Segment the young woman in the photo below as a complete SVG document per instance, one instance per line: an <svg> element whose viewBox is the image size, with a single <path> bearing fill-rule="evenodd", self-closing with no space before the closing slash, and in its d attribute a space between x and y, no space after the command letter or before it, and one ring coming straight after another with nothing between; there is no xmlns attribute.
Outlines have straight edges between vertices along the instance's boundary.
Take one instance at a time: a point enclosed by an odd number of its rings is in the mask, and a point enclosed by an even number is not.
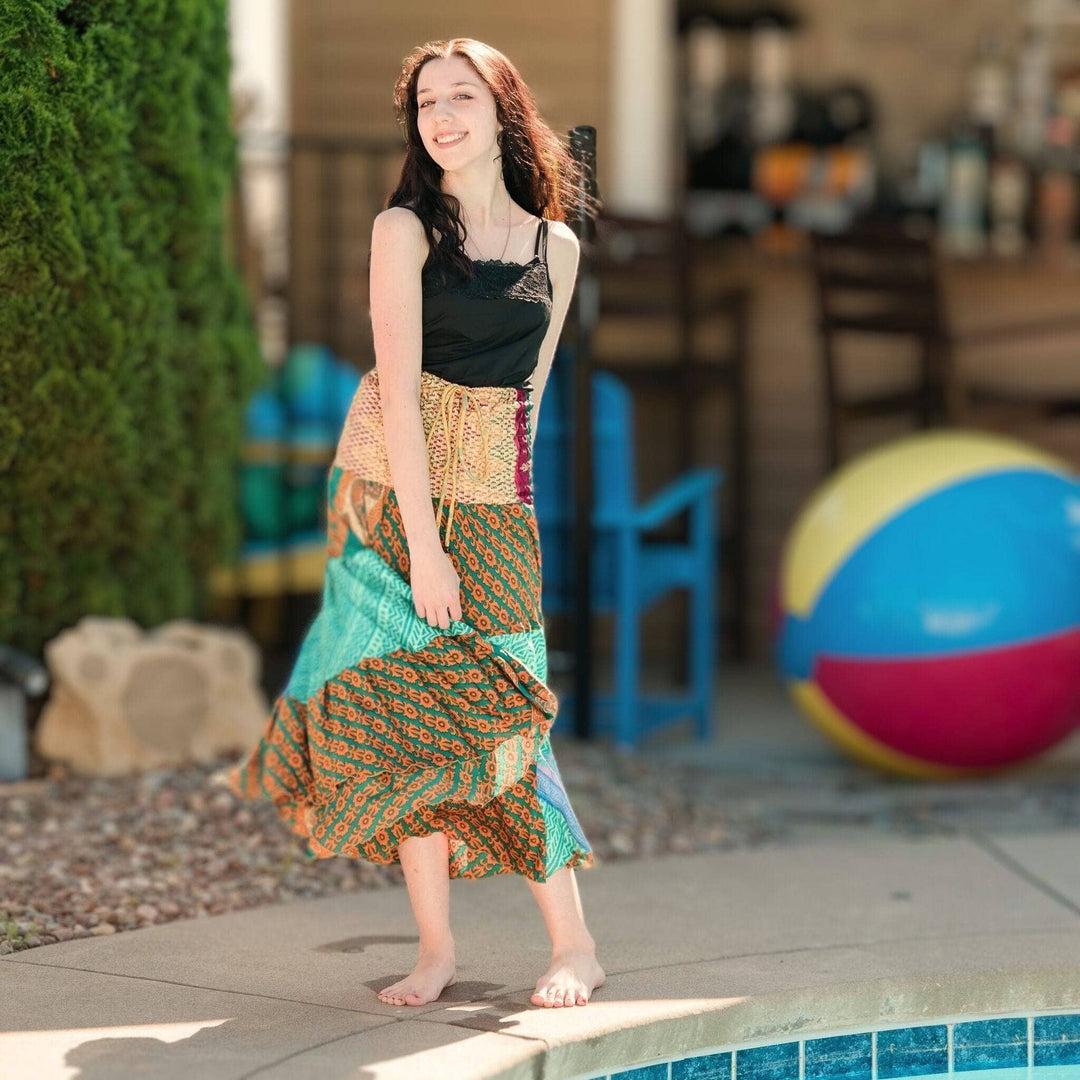
<svg viewBox="0 0 1080 1080"><path fill-rule="evenodd" d="M378 993L383 1002L416 1006L433 1001L455 980L455 952L449 921L449 879L517 872L527 879L551 938L553 955L530 1000L540 1006L584 1005L605 977L584 919L573 869L594 866L593 854L567 798L548 738L558 703L546 684L547 660L541 606L539 538L531 491L535 417L574 286L579 254L577 238L564 221L581 181L572 158L538 113L533 97L512 64L499 51L470 38L426 43L405 58L394 100L408 143L400 181L373 225L369 288L376 366L362 377L329 476L328 560L322 607L305 637L292 676L256 749L229 777L237 795L270 798L314 854L401 863L419 932L419 960L412 973Z"/></svg>

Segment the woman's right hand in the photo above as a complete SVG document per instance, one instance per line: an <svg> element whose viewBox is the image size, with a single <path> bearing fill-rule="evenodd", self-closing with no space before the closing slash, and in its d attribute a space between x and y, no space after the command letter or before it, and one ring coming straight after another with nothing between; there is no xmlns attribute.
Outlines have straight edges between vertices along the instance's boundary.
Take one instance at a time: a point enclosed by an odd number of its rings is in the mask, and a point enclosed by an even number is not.
<svg viewBox="0 0 1080 1080"><path fill-rule="evenodd" d="M419 617L426 619L431 626L448 630L451 619L461 620L460 578L451 560L442 547L433 545L414 552L410 548L410 581L415 610Z"/></svg>

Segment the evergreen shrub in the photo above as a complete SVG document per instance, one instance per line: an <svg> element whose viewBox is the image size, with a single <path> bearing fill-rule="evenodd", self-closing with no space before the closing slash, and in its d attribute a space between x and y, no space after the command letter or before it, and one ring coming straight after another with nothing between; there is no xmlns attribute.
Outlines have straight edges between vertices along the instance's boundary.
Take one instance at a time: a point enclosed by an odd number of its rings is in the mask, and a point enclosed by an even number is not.
<svg viewBox="0 0 1080 1080"><path fill-rule="evenodd" d="M0 0L0 640L38 654L45 641L86 614L131 617L146 628L181 615L198 618L206 611L209 571L234 560L241 540L238 476L244 406L264 372L249 306L227 246L227 206L237 165L236 141L229 124L228 0Z"/></svg>

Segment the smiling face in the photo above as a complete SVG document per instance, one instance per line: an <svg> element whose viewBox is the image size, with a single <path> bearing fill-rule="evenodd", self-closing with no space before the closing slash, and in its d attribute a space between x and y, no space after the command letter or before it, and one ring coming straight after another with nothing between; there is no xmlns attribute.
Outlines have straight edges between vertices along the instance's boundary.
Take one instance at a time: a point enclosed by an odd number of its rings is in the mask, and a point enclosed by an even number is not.
<svg viewBox="0 0 1080 1080"><path fill-rule="evenodd" d="M426 149L434 161L445 169L459 169L483 154L488 160L497 154L496 136L499 128L494 97L466 59L455 55L444 59L429 60L421 67L417 81L417 126Z"/></svg>

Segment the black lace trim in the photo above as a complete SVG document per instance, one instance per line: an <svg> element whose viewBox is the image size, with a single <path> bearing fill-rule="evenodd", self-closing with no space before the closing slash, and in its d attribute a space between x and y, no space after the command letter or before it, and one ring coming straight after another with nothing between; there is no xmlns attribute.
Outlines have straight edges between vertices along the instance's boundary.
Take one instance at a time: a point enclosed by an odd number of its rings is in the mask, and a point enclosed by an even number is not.
<svg viewBox="0 0 1080 1080"><path fill-rule="evenodd" d="M444 286L435 281L434 272L425 276L423 291L425 295L443 291L475 298L499 299L506 298L518 299L550 305L551 299L548 294L547 266L537 255L528 263L505 262L500 260L482 260L473 262L474 276L469 282L449 281Z"/></svg>

